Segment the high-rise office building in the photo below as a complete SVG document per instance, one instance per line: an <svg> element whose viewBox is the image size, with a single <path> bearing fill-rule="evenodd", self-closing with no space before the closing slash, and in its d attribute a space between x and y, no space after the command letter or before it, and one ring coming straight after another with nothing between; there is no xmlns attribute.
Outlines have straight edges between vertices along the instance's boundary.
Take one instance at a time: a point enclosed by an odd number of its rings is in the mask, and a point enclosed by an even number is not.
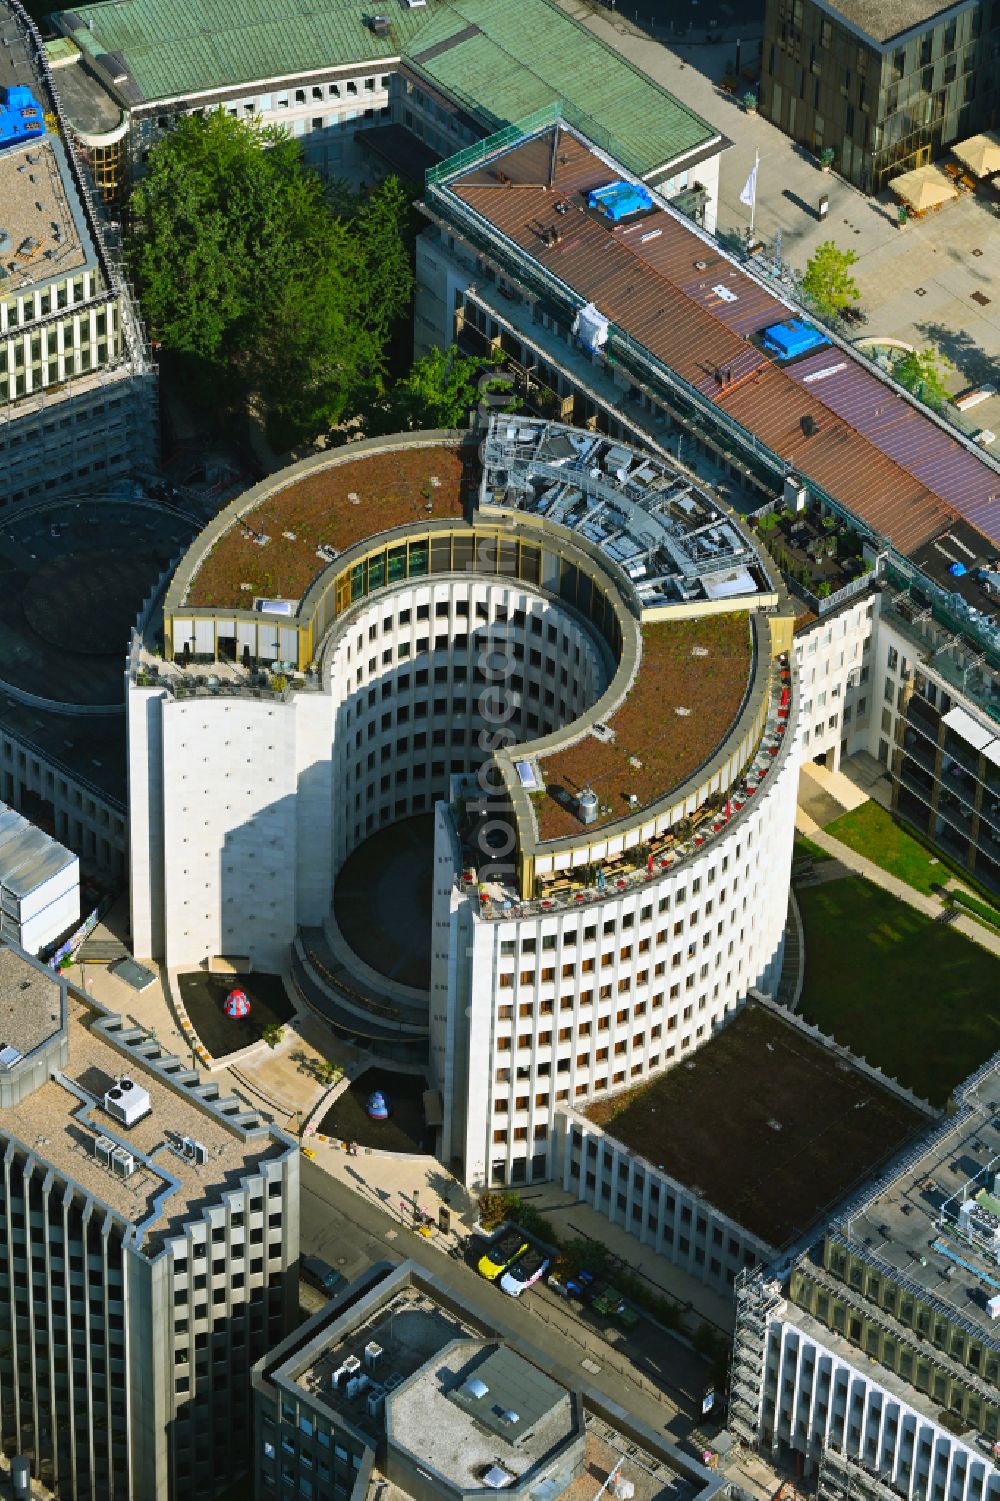
<svg viewBox="0 0 1000 1501"><path fill-rule="evenodd" d="M298 1154L294 1142L268 1127L240 1102L223 1096L142 1029L93 1005L21 951L4 945L0 953L0 1436L5 1454L27 1454L37 1477L71 1501L132 1501L213 1495L249 1462L249 1368L289 1327L297 1289L292 1274L298 1255Z"/></svg>

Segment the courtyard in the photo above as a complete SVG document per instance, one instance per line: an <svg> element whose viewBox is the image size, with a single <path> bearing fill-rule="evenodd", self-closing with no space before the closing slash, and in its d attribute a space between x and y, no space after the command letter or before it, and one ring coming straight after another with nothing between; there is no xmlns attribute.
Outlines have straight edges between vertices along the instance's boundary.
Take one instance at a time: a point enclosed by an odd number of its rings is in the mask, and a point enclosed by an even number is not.
<svg viewBox="0 0 1000 1501"><path fill-rule="evenodd" d="M217 974L200 970L178 975L178 983L185 1008L201 1042L213 1057L220 1058L248 1047L259 1040L268 1026L286 1024L292 1016L294 1009L280 976L261 972L241 974ZM222 1008L231 990L243 990L250 1003L250 1014L242 1019L229 1018Z"/></svg>
<svg viewBox="0 0 1000 1501"><path fill-rule="evenodd" d="M423 1094L428 1085L422 1075L395 1071L381 1067L364 1070L338 1097L327 1112L318 1128L321 1134L354 1143L360 1147L395 1153L428 1153L434 1150L434 1130L427 1126L423 1104ZM389 1107L388 1120L375 1120L368 1114L368 1101L375 1090L383 1094Z"/></svg>
<svg viewBox="0 0 1000 1501"><path fill-rule="evenodd" d="M800 1007L803 1017L937 1107L944 1107L952 1089L1000 1048L1000 968L995 957L954 930L917 911L857 875L796 890L805 933L805 980Z"/></svg>
<svg viewBox="0 0 1000 1501"><path fill-rule="evenodd" d="M377 973L406 986L426 990L430 983L431 953L431 910L434 814L423 814L397 821L364 841L348 858L337 877L334 898L334 915L341 933L352 951Z"/></svg>

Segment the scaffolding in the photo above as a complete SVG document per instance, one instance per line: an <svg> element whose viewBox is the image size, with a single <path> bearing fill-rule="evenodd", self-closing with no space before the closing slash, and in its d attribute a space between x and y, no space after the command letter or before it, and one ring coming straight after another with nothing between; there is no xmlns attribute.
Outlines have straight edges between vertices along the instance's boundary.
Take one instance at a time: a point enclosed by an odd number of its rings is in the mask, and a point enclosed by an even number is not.
<svg viewBox="0 0 1000 1501"><path fill-rule="evenodd" d="M821 1460L817 1489L817 1501L900 1501L900 1495L871 1468L863 1464L860 1460L831 1449L825 1449Z"/></svg>
<svg viewBox="0 0 1000 1501"><path fill-rule="evenodd" d="M738 1442L756 1449L758 1441L766 1375L766 1358L768 1327L772 1317L783 1303L778 1283L766 1282L762 1269L743 1269L735 1280L736 1314L730 1375L728 1427Z"/></svg>

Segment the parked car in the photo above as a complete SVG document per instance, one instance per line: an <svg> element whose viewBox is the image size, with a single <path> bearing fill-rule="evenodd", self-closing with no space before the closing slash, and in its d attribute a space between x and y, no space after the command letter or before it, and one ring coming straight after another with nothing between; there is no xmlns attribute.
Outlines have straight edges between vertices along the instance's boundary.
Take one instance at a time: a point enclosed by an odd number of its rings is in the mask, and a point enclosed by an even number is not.
<svg viewBox="0 0 1000 1501"><path fill-rule="evenodd" d="M565 1279L565 1286L568 1293L582 1301L586 1301L595 1285L595 1280L593 1275L584 1269L581 1269Z"/></svg>
<svg viewBox="0 0 1000 1501"><path fill-rule="evenodd" d="M346 1280L338 1271L321 1258L310 1255L302 1255L300 1262L300 1277L304 1283L331 1297Z"/></svg>
<svg viewBox="0 0 1000 1501"><path fill-rule="evenodd" d="M506 1232L488 1247L478 1263L478 1272L487 1279L493 1281L501 1275L515 1259L527 1251L529 1243L519 1230L513 1229Z"/></svg>
<svg viewBox="0 0 1000 1501"><path fill-rule="evenodd" d="M550 1263L550 1259L536 1246L530 1245L527 1251L516 1259L502 1276L499 1285L504 1292L513 1297L519 1297L523 1291L536 1283L544 1274Z"/></svg>

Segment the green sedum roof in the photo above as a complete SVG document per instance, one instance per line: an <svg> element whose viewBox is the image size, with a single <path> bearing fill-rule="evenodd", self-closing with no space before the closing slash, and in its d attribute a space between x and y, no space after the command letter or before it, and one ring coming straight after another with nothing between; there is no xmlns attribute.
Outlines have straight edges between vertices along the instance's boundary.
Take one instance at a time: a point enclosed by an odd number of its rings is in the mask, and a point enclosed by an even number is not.
<svg viewBox="0 0 1000 1501"><path fill-rule="evenodd" d="M717 132L549 0L432 0L413 10L396 0L260 0L102 0L77 12L59 12L56 23L89 54L114 53L121 57L144 100L159 101L357 62L401 57L491 127L514 122L556 100L565 101L580 116L593 118L598 140L611 145L628 168L641 176L718 137ZM377 37L364 22L376 11L390 16L390 35Z"/></svg>

